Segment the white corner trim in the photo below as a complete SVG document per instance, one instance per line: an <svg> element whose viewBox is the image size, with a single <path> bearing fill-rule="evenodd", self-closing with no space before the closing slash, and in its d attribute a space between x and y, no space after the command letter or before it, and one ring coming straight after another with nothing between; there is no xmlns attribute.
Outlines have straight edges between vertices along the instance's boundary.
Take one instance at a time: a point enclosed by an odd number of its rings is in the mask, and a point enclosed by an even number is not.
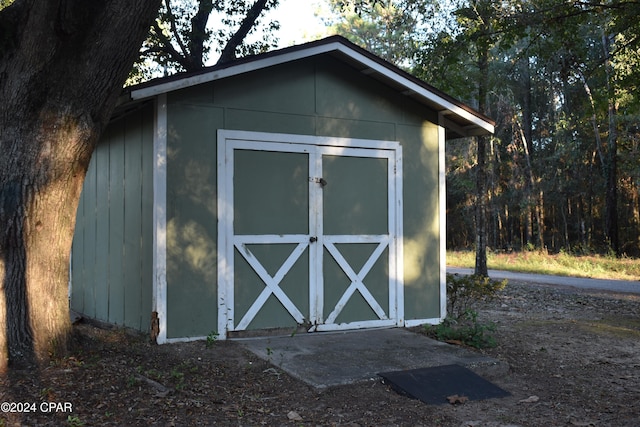
<svg viewBox="0 0 640 427"><path fill-rule="evenodd" d="M439 265L440 269L439 273L440 285L440 314L442 319L446 318L447 302L446 275L446 177L445 154L445 128L438 126L438 175L439 179L438 194L439 236Z"/></svg>
<svg viewBox="0 0 640 427"><path fill-rule="evenodd" d="M404 224L403 220L404 210L403 202L404 198L403 187L404 176L403 165L403 146L399 144L395 152L394 177L396 198L393 201L396 219L395 222L396 230L395 237L396 241L395 246L396 254L395 277L397 293L396 295L397 313L397 326L404 326L405 307L404 298Z"/></svg>
<svg viewBox="0 0 640 427"><path fill-rule="evenodd" d="M152 310L156 312L159 320L159 333L156 340L159 345L167 342L166 332L167 328L167 300L166 257L167 248L166 237L166 193L167 171L167 94L161 94L157 97L155 107L156 111L154 124L153 169L153 277Z"/></svg>
<svg viewBox="0 0 640 427"><path fill-rule="evenodd" d="M217 246L217 291L218 339L226 340L229 327L229 314L227 310L232 310L233 304L233 287L229 293L226 288L229 288L233 271L233 247L228 246L233 243L229 241L228 236L233 226L232 208L233 200L232 184L227 165L227 152L226 141L227 135L226 131L218 129L217 134L217 228L218 239Z"/></svg>

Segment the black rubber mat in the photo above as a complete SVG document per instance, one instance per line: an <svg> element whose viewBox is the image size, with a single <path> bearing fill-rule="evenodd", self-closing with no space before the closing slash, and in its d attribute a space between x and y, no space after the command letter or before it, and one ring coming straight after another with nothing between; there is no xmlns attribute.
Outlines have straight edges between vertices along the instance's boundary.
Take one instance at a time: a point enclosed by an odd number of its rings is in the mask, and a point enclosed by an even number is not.
<svg viewBox="0 0 640 427"><path fill-rule="evenodd" d="M388 384L397 392L422 401L429 404L442 404L449 403L448 397L456 395L471 400L479 400L509 396L508 392L484 379L465 367L458 365L441 366L401 371L378 373L384 380Z"/></svg>

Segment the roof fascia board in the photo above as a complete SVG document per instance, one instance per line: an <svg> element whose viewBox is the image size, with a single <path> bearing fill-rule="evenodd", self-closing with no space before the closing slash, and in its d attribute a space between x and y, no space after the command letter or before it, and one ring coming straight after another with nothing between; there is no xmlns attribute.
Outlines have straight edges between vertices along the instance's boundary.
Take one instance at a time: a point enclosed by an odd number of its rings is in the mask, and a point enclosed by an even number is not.
<svg viewBox="0 0 640 427"><path fill-rule="evenodd" d="M376 72L398 83L406 88L404 93L414 94L440 106L486 130L491 133L494 133L494 126L490 123L470 113L459 106L439 96L435 93L404 77L374 60L343 45L339 45L337 49ZM368 70L367 74L372 74Z"/></svg>
<svg viewBox="0 0 640 427"><path fill-rule="evenodd" d="M476 126L471 125L467 126L462 126L446 118L446 114L440 113L439 116L439 125L451 131L456 133L461 136L464 137L478 136L487 135L487 132L483 131Z"/></svg>
<svg viewBox="0 0 640 427"><path fill-rule="evenodd" d="M441 108L459 116L490 133L494 133L494 125L476 116L457 105L409 79L399 74L390 68L338 41L333 41L287 52L239 64L193 76L131 91L131 100L139 100L152 97L160 94L184 88L273 66L330 52L338 51L357 62L365 66L365 74L378 74L397 83L406 88L403 92L410 93L417 97L422 98L441 107Z"/></svg>
<svg viewBox="0 0 640 427"><path fill-rule="evenodd" d="M197 75L137 90L131 91L131 100L137 100L152 97L164 93L220 79L234 76L293 61L336 50L341 44L337 42L321 45L313 46L306 49L302 49L243 63Z"/></svg>

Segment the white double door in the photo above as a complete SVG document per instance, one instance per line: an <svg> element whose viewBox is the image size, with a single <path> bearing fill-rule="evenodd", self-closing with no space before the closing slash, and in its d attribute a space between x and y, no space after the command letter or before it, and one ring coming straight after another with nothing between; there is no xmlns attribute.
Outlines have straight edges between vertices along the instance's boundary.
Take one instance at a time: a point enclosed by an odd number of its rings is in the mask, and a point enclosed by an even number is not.
<svg viewBox="0 0 640 427"><path fill-rule="evenodd" d="M401 222L401 147L392 142L220 131L218 145L218 212L219 218L218 277L219 329L222 333L252 329L290 328L303 326L313 331L402 325Z"/></svg>

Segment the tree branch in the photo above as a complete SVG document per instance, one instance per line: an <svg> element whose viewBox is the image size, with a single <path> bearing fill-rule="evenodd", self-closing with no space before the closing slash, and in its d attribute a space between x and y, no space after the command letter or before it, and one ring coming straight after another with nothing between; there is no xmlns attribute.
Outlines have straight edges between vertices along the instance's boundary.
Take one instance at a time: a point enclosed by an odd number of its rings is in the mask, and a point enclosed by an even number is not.
<svg viewBox="0 0 640 427"><path fill-rule="evenodd" d="M241 45L263 10L265 9L268 0L257 0L247 13L247 15L234 35L229 40L225 46L217 63L219 64L236 59L236 48Z"/></svg>
<svg viewBox="0 0 640 427"><path fill-rule="evenodd" d="M167 12L169 19L171 30L175 37L177 43L182 52L182 57L186 59L190 56L188 51L181 38L176 26L176 19L172 11L170 4L170 0L165 0L165 4L167 8ZM168 45L171 45L170 41Z"/></svg>
<svg viewBox="0 0 640 427"><path fill-rule="evenodd" d="M198 11L191 20L192 27L189 45L191 56L191 63L194 68L202 68L204 65L204 43L208 38L206 27L209 17L213 9L213 4L212 0L200 0Z"/></svg>
<svg viewBox="0 0 640 427"><path fill-rule="evenodd" d="M178 63L187 70L189 70L189 59L176 50L171 41L162 31L157 21L155 21L152 26L156 37L160 40L160 46L154 48L148 49L145 53L149 52L164 53L170 56L174 61Z"/></svg>

